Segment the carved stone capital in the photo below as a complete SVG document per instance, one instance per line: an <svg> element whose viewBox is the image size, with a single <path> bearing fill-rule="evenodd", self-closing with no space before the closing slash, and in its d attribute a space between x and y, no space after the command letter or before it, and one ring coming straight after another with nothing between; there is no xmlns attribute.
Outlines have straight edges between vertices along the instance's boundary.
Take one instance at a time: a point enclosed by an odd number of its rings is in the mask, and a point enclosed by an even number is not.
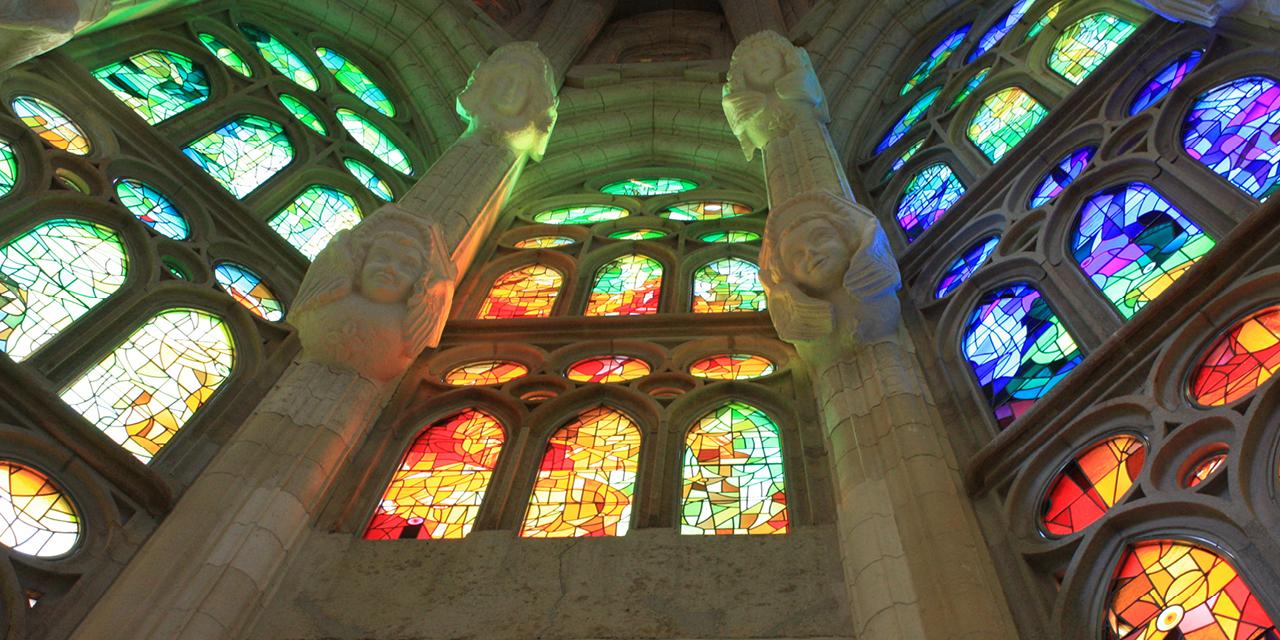
<svg viewBox="0 0 1280 640"><path fill-rule="evenodd" d="M1188 22L1208 27L1214 27L1220 18L1235 11L1245 4L1245 0L1136 0L1139 4L1169 20L1180 22Z"/></svg>
<svg viewBox="0 0 1280 640"><path fill-rule="evenodd" d="M463 136L479 135L493 143L507 148L518 155L526 154L536 161L541 159L556 121L558 102L554 70L535 42L515 42L500 47L485 61L479 64L468 80L467 87L457 96L456 111L469 126Z"/></svg>
<svg viewBox="0 0 1280 640"><path fill-rule="evenodd" d="M830 120L825 98L806 51L793 45L783 36L773 31L762 31L743 40L736 48L732 56L727 82L723 88L722 105L732 131L738 139L748 160L753 157L757 149L763 150L769 142L790 132L802 118L809 118L825 124Z"/></svg>

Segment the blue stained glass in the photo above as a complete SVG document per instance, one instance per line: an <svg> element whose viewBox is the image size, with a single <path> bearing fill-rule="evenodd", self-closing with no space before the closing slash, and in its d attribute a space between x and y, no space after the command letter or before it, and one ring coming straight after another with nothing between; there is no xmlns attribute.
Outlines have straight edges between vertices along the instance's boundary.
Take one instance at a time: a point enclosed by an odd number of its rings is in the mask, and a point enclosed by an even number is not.
<svg viewBox="0 0 1280 640"><path fill-rule="evenodd" d="M120 201L135 217L158 233L174 240L186 240L189 236L189 225L177 207L163 194L153 187L141 181L130 178L122 178L116 181L116 194Z"/></svg>
<svg viewBox="0 0 1280 640"><path fill-rule="evenodd" d="M1131 106L1129 115L1135 115L1159 101L1184 80L1194 69L1203 57L1203 50L1193 50L1171 63L1154 76L1141 90Z"/></svg>
<svg viewBox="0 0 1280 640"><path fill-rule="evenodd" d="M953 261L939 282L935 294L935 298L940 299L945 297L957 289L966 281L982 266L986 263L999 243L1000 235L991 235L979 241L967 249Z"/></svg>
<svg viewBox="0 0 1280 640"><path fill-rule="evenodd" d="M912 242L940 219L965 192L965 187L949 166L943 163L934 163L923 168L912 177L906 186L896 212L896 219L906 235L908 242Z"/></svg>
<svg viewBox="0 0 1280 640"><path fill-rule="evenodd" d="M1280 83L1270 77L1248 76L1220 85L1201 95L1187 114L1183 130L1183 144L1188 154L1253 197L1264 200L1280 186Z"/></svg>
<svg viewBox="0 0 1280 640"><path fill-rule="evenodd" d="M1084 170L1096 152L1096 147L1087 146L1072 151L1060 160L1045 176L1035 190L1029 201L1029 208L1037 208L1050 202L1077 178Z"/></svg>
<svg viewBox="0 0 1280 640"><path fill-rule="evenodd" d="M927 57L916 69L900 91L900 95L905 95L914 88L925 82L935 70L944 65L957 48L961 45L972 26L971 22L958 28L936 45Z"/></svg>
<svg viewBox="0 0 1280 640"><path fill-rule="evenodd" d="M923 119L929 108L936 99L941 91L942 87L935 87L920 97L904 114L891 129L874 151L877 155L892 146L901 139L918 123Z"/></svg>
<svg viewBox="0 0 1280 640"><path fill-rule="evenodd" d="M977 46L966 61L971 62L992 49L1011 31L1027 12L1035 0L1018 0L1001 19L991 26L985 34L981 37Z"/></svg>

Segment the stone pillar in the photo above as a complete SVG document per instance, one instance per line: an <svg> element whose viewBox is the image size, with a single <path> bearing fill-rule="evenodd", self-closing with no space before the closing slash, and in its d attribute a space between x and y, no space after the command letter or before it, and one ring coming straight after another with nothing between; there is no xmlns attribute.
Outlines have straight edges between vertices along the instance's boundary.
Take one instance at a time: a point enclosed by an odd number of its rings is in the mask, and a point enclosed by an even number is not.
<svg viewBox="0 0 1280 640"><path fill-rule="evenodd" d="M111 0L0 0L0 70L5 70L51 50L70 40L75 33L106 17L111 7Z"/></svg>
<svg viewBox="0 0 1280 640"><path fill-rule="evenodd" d="M723 100L725 112L748 157L762 149L771 205L761 255L761 276L768 296L771 317L780 337L796 346L814 381L836 485L838 531L857 638L864 640L979 638L986 640L1017 637L984 541L969 503L945 429L930 396L910 339L900 321L899 272L884 231L869 210L855 203L826 129L827 114L823 96L805 53L775 32L762 32L743 41L734 53Z"/></svg>
<svg viewBox="0 0 1280 640"><path fill-rule="evenodd" d="M721 0L720 3L734 37L739 42L756 33L767 30L786 33L786 24L778 0Z"/></svg>
<svg viewBox="0 0 1280 640"><path fill-rule="evenodd" d="M611 16L617 0L553 0L543 17L532 39L538 42L545 52L559 78L563 78L569 68L594 40Z"/></svg>
<svg viewBox="0 0 1280 640"><path fill-rule="evenodd" d="M555 120L556 100L551 68L533 43L514 43L501 48L475 70L457 105L470 127L401 201L383 207L353 229L339 233L319 255L307 273L287 320L298 330L302 348L296 361L201 475L78 628L76 639L210 640L240 637L286 568L336 474L363 439L406 369L424 349L435 346L447 317L456 280L474 254L472 228L488 228L514 177L529 156L540 157Z"/></svg>

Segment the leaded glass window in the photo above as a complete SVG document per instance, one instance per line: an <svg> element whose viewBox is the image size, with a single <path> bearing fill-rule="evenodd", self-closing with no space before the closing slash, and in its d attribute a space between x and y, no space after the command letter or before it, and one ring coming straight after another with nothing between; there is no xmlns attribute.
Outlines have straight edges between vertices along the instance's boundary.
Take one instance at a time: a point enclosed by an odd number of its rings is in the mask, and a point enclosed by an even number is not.
<svg viewBox="0 0 1280 640"><path fill-rule="evenodd" d="M246 78L253 77L252 69L243 59L238 52L215 35L208 33L200 33L197 38L214 56L228 68Z"/></svg>
<svg viewBox="0 0 1280 640"><path fill-rule="evenodd" d="M33 96L19 96L14 98L11 104L15 114L22 122L50 146L77 155L87 155L91 150L91 144L83 130L60 109L47 101Z"/></svg>
<svg viewBox="0 0 1280 640"><path fill-rule="evenodd" d="M900 95L905 95L913 89L926 81L936 69L944 65L957 48L961 45L973 24L965 24L949 34L933 48L924 61L918 66L900 91Z"/></svg>
<svg viewBox="0 0 1280 640"><path fill-rule="evenodd" d="M116 181L115 190L118 199L137 219L161 235L176 240L186 240L190 235L190 228L186 219L168 197L152 186L139 180L131 178L121 178Z"/></svg>
<svg viewBox="0 0 1280 640"><path fill-rule="evenodd" d="M1127 495L1142 470L1146 455L1146 445L1139 437L1122 433L1094 443L1077 454L1055 477L1045 496L1041 526L1046 534L1053 536L1065 536L1081 531L1098 520Z"/></svg>
<svg viewBox="0 0 1280 640"><path fill-rule="evenodd" d="M322 64L329 70L339 85L382 114L389 117L395 116L396 110L390 100L382 90L361 68L339 53L327 47L319 47L314 51Z"/></svg>
<svg viewBox="0 0 1280 640"><path fill-rule="evenodd" d="M972 276L976 271L986 263L999 243L1000 238L997 234L984 238L968 248L959 256L954 259L939 282L935 291L935 298L941 299L953 292Z"/></svg>
<svg viewBox="0 0 1280 640"><path fill-rule="evenodd" d="M1012 7L983 34L979 40L977 45L968 57L967 62L971 62L992 49L1011 31L1027 12L1034 3L1034 0L1016 0Z"/></svg>
<svg viewBox="0 0 1280 640"><path fill-rule="evenodd" d="M913 242L938 221L965 192L965 186L946 163L934 163L923 168L914 174L905 187L896 212L896 218L908 241Z"/></svg>
<svg viewBox="0 0 1280 640"><path fill-rule="evenodd" d="M477 316L481 319L496 319L546 317L550 316L563 281L563 275L553 268L540 264L532 264L506 272L497 278L488 293Z"/></svg>
<svg viewBox="0 0 1280 640"><path fill-rule="evenodd" d="M967 130L968 137L992 163L998 162L1048 115L1048 109L1019 87L1009 87L987 97L974 115Z"/></svg>
<svg viewBox="0 0 1280 640"><path fill-rule="evenodd" d="M355 141L384 163L404 175L412 175L414 171L413 166L407 155L382 129L366 118L347 108L340 108L335 111L339 121Z"/></svg>
<svg viewBox="0 0 1280 640"><path fill-rule="evenodd" d="M624 208L606 205L581 205L577 206L562 207L539 212L533 216L533 220L538 223L555 225L566 224L591 224L615 220L629 216L630 212Z"/></svg>
<svg viewBox="0 0 1280 640"><path fill-rule="evenodd" d="M247 24L241 24L240 29L246 38L255 45L263 59L276 71L305 89L312 91L318 89L318 81L309 67L299 54L275 36L260 28Z"/></svg>
<svg viewBox="0 0 1280 640"><path fill-rule="evenodd" d="M506 360L483 360L456 367L447 372L443 377L444 383L455 386L481 386L502 384L522 377L530 373L528 367L520 363Z"/></svg>
<svg viewBox="0 0 1280 640"><path fill-rule="evenodd" d="M1265 199L1280 187L1280 82L1265 76L1247 76L1218 86L1199 96L1185 118L1182 142L1187 153L1246 193L1256 198Z"/></svg>
<svg viewBox="0 0 1280 640"><path fill-rule="evenodd" d="M1130 107L1130 115L1135 115L1159 101L1184 80L1194 69L1201 60L1204 52L1197 49L1189 52L1174 61L1164 68L1142 87Z"/></svg>
<svg viewBox="0 0 1280 640"><path fill-rule="evenodd" d="M1136 31L1136 25L1110 13L1098 12L1085 17L1066 28L1054 44L1048 60L1048 66L1074 84L1079 84L1092 73L1122 44Z"/></svg>
<svg viewBox="0 0 1280 640"><path fill-rule="evenodd" d="M277 97L280 102L293 116L310 129L316 133L323 136L328 134L327 128L323 121L304 103L296 97L286 93L282 93Z"/></svg>
<svg viewBox="0 0 1280 640"><path fill-rule="evenodd" d="M364 163L347 157L343 162L344 166L363 186L381 200L390 201L394 199L394 194L387 182L377 175L375 171Z"/></svg>
<svg viewBox="0 0 1280 640"><path fill-rule="evenodd" d="M697 188L698 184L691 180L666 177L651 177L647 178L631 178L610 183L601 188L602 192L611 195L617 195L637 197L647 197L679 193Z"/></svg>
<svg viewBox="0 0 1280 640"><path fill-rule="evenodd" d="M684 452L682 494L681 533L699 535L784 534L789 527L781 437L778 427L764 412L743 402L733 401L702 417L688 433Z"/></svg>
<svg viewBox="0 0 1280 640"><path fill-rule="evenodd" d="M875 150L875 154L879 154L895 144L904 137L918 123L923 120L928 110L941 92L942 87L935 87L919 97L890 130Z"/></svg>
<svg viewBox="0 0 1280 640"><path fill-rule="evenodd" d="M35 468L10 460L0 460L0 545L26 555L49 558L65 555L73 549L80 539L81 520L74 505L65 491L46 475Z"/></svg>
<svg viewBox="0 0 1280 640"><path fill-rule="evenodd" d="M658 212L659 216L667 219L684 222L690 222L716 220L735 217L749 214L753 211L750 206L737 202L716 200L714 201L696 201L680 203L666 208Z"/></svg>
<svg viewBox="0 0 1280 640"><path fill-rule="evenodd" d="M16 184L19 174L19 168L16 155L13 150L11 145L6 141L0 139L0 197L8 195Z"/></svg>
<svg viewBox="0 0 1280 640"><path fill-rule="evenodd" d="M282 126L266 118L253 115L242 115L184 147L183 152L202 169L237 198L243 198L291 163L296 153Z"/></svg>
<svg viewBox="0 0 1280 640"><path fill-rule="evenodd" d="M254 314L264 319L275 322L282 320L284 316L283 305L275 294L267 287L262 277L247 267L231 262L224 261L215 265L214 270L215 282L238 302Z"/></svg>
<svg viewBox="0 0 1280 640"><path fill-rule="evenodd" d="M571 364L565 371L565 377L573 382L592 383L617 383L630 381L649 375L652 370L650 365L643 360L635 357L622 355L611 355L590 357Z"/></svg>
<svg viewBox="0 0 1280 640"><path fill-rule="evenodd" d="M773 362L762 356L750 354L730 354L726 353L709 356L693 362L689 367L689 373L695 377L716 380L747 380L762 377L772 374L775 369Z"/></svg>
<svg viewBox="0 0 1280 640"><path fill-rule="evenodd" d="M639 254L628 254L611 261L600 267L596 274L584 315L589 316L620 316L657 314L663 276L663 266L655 259Z"/></svg>
<svg viewBox="0 0 1280 640"><path fill-rule="evenodd" d="M991 67L987 67L980 70L972 76L962 89L953 100L950 107L954 108L958 106L976 90L985 80L991 71Z"/></svg>
<svg viewBox="0 0 1280 640"><path fill-rule="evenodd" d="M1280 367L1280 305L1273 305L1251 314L1237 322L1214 341L1206 351L1192 375L1188 390L1192 400L1202 406L1221 406L1243 399L1267 382Z"/></svg>
<svg viewBox="0 0 1280 640"><path fill-rule="evenodd" d="M323 185L311 185L298 196L286 207L268 220L268 225L310 260L315 258L338 232L355 226L362 218L360 207L353 197L342 191Z"/></svg>
<svg viewBox="0 0 1280 640"><path fill-rule="evenodd" d="M93 72L94 77L149 124L157 124L206 101L210 94L210 84L205 70L186 56L167 50L153 49L130 56L125 60L102 67Z"/></svg>
<svg viewBox="0 0 1280 640"><path fill-rule="evenodd" d="M1096 148L1092 146L1086 146L1072 151L1060 160L1044 177L1034 191L1029 201L1029 208L1036 208L1049 203L1071 184L1084 171L1096 152Z"/></svg>
<svg viewBox="0 0 1280 640"><path fill-rule="evenodd" d="M763 287L759 277L759 266L749 261L733 256L714 260L695 271L693 275L693 288L692 309L693 313L718 313L764 311L767 304Z"/></svg>

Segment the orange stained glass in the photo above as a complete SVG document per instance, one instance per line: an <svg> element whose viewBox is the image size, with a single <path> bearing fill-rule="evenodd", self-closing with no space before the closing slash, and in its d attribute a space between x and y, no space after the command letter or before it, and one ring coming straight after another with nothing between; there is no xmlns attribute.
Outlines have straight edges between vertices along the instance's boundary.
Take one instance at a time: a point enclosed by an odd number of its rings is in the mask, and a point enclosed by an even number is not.
<svg viewBox="0 0 1280 640"><path fill-rule="evenodd" d="M1191 399L1204 406L1221 406L1244 398L1266 382L1280 367L1280 305L1273 305L1250 315L1239 322L1213 343L1194 372L1189 387Z"/></svg>
<svg viewBox="0 0 1280 640"><path fill-rule="evenodd" d="M0 460L0 544L20 553L41 557L55 557L65 554L74 548L80 537L80 519L74 506L61 488L41 472L13 461Z"/></svg>
<svg viewBox="0 0 1280 640"><path fill-rule="evenodd" d="M758 378L772 374L775 369L774 364L769 360L761 356L749 354L717 354L699 360L691 364L689 368L690 374L696 377L717 380L744 380Z"/></svg>
<svg viewBox="0 0 1280 640"><path fill-rule="evenodd" d="M735 400L709 413L699 420L687 435L683 469L681 530L682 534L707 535L779 534L787 532L789 522L785 486L781 437L777 426L762 410Z"/></svg>
<svg viewBox="0 0 1280 640"><path fill-rule="evenodd" d="M1146 447L1141 439L1132 435L1116 435L1095 443L1082 451L1058 474L1049 490L1043 506L1042 525L1046 533L1055 536L1068 535L1084 529L1095 522L1127 495L1145 462Z"/></svg>
<svg viewBox="0 0 1280 640"><path fill-rule="evenodd" d="M657 260L640 254L627 254L605 264L597 271L592 289L584 314L588 316L620 316L657 314L663 275L663 267Z"/></svg>
<svg viewBox="0 0 1280 640"><path fill-rule="evenodd" d="M501 384L519 378L528 374L529 370L526 366L517 362L502 360L487 360L474 362L454 368L444 375L443 379L446 384L461 386L494 385Z"/></svg>
<svg viewBox="0 0 1280 640"><path fill-rule="evenodd" d="M621 536L628 532L632 498L636 481L641 438L639 428L628 416L611 408L600 406L583 412L551 437L538 472L521 532L522 537L580 537Z"/></svg>
<svg viewBox="0 0 1280 640"><path fill-rule="evenodd" d="M576 382L597 383L610 383L625 382L649 375L651 371L650 365L643 360L630 356L615 355L592 357L578 361L568 367L565 374L568 379Z"/></svg>
<svg viewBox="0 0 1280 640"><path fill-rule="evenodd" d="M1112 581L1105 620L1101 621L1107 640L1273 640L1280 636L1271 619L1248 585L1228 560L1212 550L1186 542L1174 540L1150 540L1131 545L1120 560Z"/></svg>
<svg viewBox="0 0 1280 640"><path fill-rule="evenodd" d="M422 539L463 538L471 531L505 439L501 424L493 417L480 411L468 409L434 424L422 432L408 449L382 498L364 535L365 539Z"/></svg>
<svg viewBox="0 0 1280 640"><path fill-rule="evenodd" d="M1205 481L1218 472L1227 460L1228 456L1227 451L1217 451L1205 457L1196 463L1185 479L1185 484L1187 488L1192 488L1197 486Z"/></svg>
<svg viewBox="0 0 1280 640"><path fill-rule="evenodd" d="M567 236L549 235L531 237L515 242L513 246L520 249L533 249L548 248L571 245L576 243L576 240Z"/></svg>
<svg viewBox="0 0 1280 640"><path fill-rule="evenodd" d="M751 207L741 203L726 201L692 201L678 204L668 207L659 212L659 216L672 220L687 222L716 220L740 216L751 213Z"/></svg>
<svg viewBox="0 0 1280 640"><path fill-rule="evenodd" d="M563 276L559 271L541 264L532 264L506 272L497 278L491 288L478 314L478 319L492 319L546 317L550 316L561 287Z"/></svg>

